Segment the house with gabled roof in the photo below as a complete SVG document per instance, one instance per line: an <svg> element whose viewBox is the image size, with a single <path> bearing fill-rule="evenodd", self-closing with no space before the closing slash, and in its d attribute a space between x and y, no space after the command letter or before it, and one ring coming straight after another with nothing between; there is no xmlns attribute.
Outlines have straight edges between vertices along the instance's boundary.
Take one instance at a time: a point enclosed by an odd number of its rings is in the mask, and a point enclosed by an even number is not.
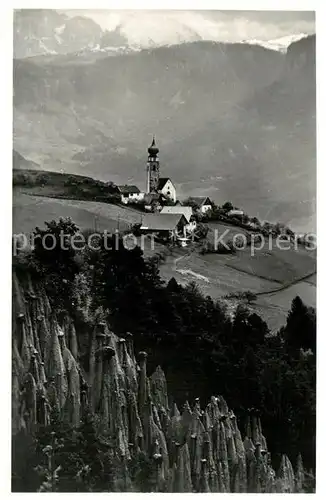
<svg viewBox="0 0 326 500"><path fill-rule="evenodd" d="M188 204L189 202L192 206L197 207L197 210L202 214L204 214L209 211L213 209L213 205L209 197L204 197L206 196L201 197L199 196L197 197L189 197L188 200Z"/></svg>
<svg viewBox="0 0 326 500"><path fill-rule="evenodd" d="M142 201L144 197L144 193L141 193L138 187L134 185L119 185L118 188L122 203L127 204L129 203Z"/></svg>
<svg viewBox="0 0 326 500"><path fill-rule="evenodd" d="M183 214L165 214L159 213L157 214L147 214L143 216L142 221L140 228L141 233L146 234L152 233L163 238L171 240L176 240L178 236L183 236L185 233L185 228L187 224L187 220Z"/></svg>
<svg viewBox="0 0 326 500"><path fill-rule="evenodd" d="M184 206L177 204L179 205L169 206L164 206L161 211L161 214L177 214L184 215L187 221L186 230L188 232L193 232L195 228L196 230L197 224L196 218L193 212L193 208L190 206Z"/></svg>

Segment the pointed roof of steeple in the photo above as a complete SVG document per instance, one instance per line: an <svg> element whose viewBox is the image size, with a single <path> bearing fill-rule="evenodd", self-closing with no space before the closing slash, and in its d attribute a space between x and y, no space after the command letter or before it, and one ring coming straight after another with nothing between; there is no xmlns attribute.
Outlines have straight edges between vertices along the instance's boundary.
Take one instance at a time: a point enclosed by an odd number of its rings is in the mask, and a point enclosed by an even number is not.
<svg viewBox="0 0 326 500"><path fill-rule="evenodd" d="M159 150L157 146L156 145L155 141L155 137L153 134L153 138L151 146L148 148L148 152L150 156L156 156L158 154Z"/></svg>

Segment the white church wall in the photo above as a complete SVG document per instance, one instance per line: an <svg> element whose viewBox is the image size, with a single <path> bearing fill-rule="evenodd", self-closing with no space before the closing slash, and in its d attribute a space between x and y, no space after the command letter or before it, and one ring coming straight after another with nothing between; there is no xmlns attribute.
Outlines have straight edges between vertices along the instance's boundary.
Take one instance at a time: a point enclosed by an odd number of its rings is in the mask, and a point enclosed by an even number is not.
<svg viewBox="0 0 326 500"><path fill-rule="evenodd" d="M161 192L164 196L170 199L171 201L176 202L176 190L173 184L170 179L165 183L165 184L162 189Z"/></svg>

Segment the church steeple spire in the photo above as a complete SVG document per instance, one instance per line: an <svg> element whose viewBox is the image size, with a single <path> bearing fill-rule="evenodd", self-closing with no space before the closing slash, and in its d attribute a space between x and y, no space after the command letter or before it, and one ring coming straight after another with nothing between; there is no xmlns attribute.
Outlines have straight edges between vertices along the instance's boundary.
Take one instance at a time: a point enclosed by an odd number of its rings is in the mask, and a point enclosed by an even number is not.
<svg viewBox="0 0 326 500"><path fill-rule="evenodd" d="M160 175L160 167L158 155L159 151L155 141L155 137L153 134L153 139L151 144L148 149L147 175L146 181L147 187L147 193L153 193L157 192L158 188L159 181Z"/></svg>
<svg viewBox="0 0 326 500"><path fill-rule="evenodd" d="M156 147L155 136L154 134L153 137L152 143L148 149L148 152L149 156L154 157L159 153L159 150L157 146Z"/></svg>

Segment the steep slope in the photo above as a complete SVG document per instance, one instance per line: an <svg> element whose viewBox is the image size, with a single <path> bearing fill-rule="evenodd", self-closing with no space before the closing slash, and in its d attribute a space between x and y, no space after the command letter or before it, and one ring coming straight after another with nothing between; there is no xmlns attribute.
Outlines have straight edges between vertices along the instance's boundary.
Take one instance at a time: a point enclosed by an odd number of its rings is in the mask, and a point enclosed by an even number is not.
<svg viewBox="0 0 326 500"><path fill-rule="evenodd" d="M223 126L230 132L226 134L219 124L213 124L210 130L206 129L204 133L194 133L186 146L196 151L196 147L214 162L215 169L206 169L206 177L199 190L207 187L207 193L221 200L230 199L236 204L243 207L263 220L281 220L298 230L315 230L316 162L316 102L315 59L315 37L309 37L291 45L286 57L284 68L279 78L269 86L258 90L227 116ZM193 187L196 194L196 182L187 185L188 190ZM215 181L213 174L223 177ZM219 144L215 151L213 146L215 141Z"/></svg>
<svg viewBox="0 0 326 500"><path fill-rule="evenodd" d="M83 230L87 229L91 230L108 231L114 231L119 224L121 231L129 228L134 221L138 222L141 217L136 214L130 213L135 216L127 222L123 219L118 222L120 211L114 206L92 202L55 199L21 193L14 189L13 204L13 233L18 234L22 233L30 235L36 226L42 226L45 220L55 220L60 217L65 217L70 216L78 226ZM124 214L123 210L121 209L122 214Z"/></svg>
<svg viewBox="0 0 326 500"><path fill-rule="evenodd" d="M34 284L29 277L21 274L13 274L12 407L12 431L15 438L13 449L13 468L19 471L19 436L30 435L39 427L49 425L51 412L55 407L60 418L67 425L77 427L88 408L96 414L96 431L107 451L114 455L116 466L113 475L113 491L138 491L139 486L132 481L131 464L145 456L154 466L150 477L145 478L151 485L151 491L180 492L302 492L303 467L301 461L295 476L290 460L283 455L278 475L273 470L259 418L253 414L249 414L246 429L246 437L242 439L234 413L228 407L222 396L212 397L205 410L201 410L199 400L192 408L186 403L181 414L175 404L169 405L165 376L159 366L150 378L147 373L146 352L134 353L131 333L126 339L118 338L109 329L98 310L92 318L90 309L80 296L76 303L76 312L88 317L88 341L81 346L81 334L77 334L73 319L67 316L58 321L40 284ZM87 358L87 369L81 363L82 358Z"/></svg>
<svg viewBox="0 0 326 500"><path fill-rule="evenodd" d="M27 169L25 168L32 169L36 169L40 167L38 164L32 161L25 158L18 152L14 150L13 151L13 169Z"/></svg>

